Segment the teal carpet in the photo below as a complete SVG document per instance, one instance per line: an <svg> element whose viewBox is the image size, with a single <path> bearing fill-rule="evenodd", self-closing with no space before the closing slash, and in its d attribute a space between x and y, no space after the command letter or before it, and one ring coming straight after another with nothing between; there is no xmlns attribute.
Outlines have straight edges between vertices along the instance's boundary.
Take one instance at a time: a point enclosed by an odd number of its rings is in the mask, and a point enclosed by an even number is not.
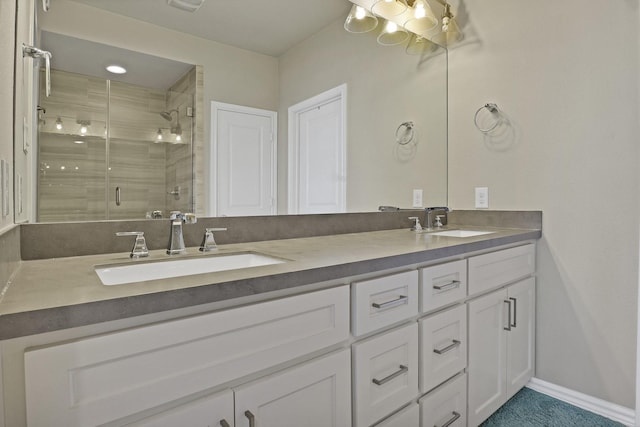
<svg viewBox="0 0 640 427"><path fill-rule="evenodd" d="M622 424L584 410L524 387L504 405L481 425L481 427L562 427L566 426L587 427L624 427Z"/></svg>

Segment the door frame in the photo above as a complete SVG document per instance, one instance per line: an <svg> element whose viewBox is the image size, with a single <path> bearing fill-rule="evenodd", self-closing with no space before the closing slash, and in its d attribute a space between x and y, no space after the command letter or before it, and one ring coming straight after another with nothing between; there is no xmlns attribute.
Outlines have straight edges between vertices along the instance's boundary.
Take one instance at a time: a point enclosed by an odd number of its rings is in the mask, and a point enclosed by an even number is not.
<svg viewBox="0 0 640 427"><path fill-rule="evenodd" d="M342 145L342 163L340 167L340 171L341 175L344 179L341 200L342 205L346 212L346 201L347 149L346 150L347 140L346 126L347 120L347 84L345 83L333 88L312 97L292 106L288 110L288 203L287 210L289 214L298 214L300 168L299 161L299 119L301 114L312 109L336 100L340 100L340 104L342 115L342 127L341 131Z"/></svg>
<svg viewBox="0 0 640 427"><path fill-rule="evenodd" d="M229 111L237 113L241 113L266 116L270 118L272 131L271 174L271 183L273 203L272 204L272 214L277 213L277 127L277 112L274 111L215 101L211 101L211 133L210 138L211 142L209 154L209 167L210 173L208 199L209 197L209 212L210 216L218 216L218 203L217 199L219 191L218 187L219 183L218 170L218 142L217 133L218 123L217 116L219 111Z"/></svg>

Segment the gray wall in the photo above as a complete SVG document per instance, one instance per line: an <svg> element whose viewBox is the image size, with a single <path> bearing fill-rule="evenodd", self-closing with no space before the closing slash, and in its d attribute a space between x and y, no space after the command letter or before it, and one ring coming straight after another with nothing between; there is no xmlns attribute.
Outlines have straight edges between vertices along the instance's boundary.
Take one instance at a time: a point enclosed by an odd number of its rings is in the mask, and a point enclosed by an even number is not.
<svg viewBox="0 0 640 427"><path fill-rule="evenodd" d="M507 0L488 0L480 2L466 1L459 15L471 21L465 29L466 43L450 50L449 94L450 204L457 209L474 208L474 186L489 186L490 209L539 209L544 211L544 236L538 249L537 377L547 381L628 407L635 407L636 326L638 275L638 170L638 3L628 1L607 3L606 10L579 0L519 2ZM474 111L487 102L496 102L512 121L514 136L487 139L473 127Z"/></svg>

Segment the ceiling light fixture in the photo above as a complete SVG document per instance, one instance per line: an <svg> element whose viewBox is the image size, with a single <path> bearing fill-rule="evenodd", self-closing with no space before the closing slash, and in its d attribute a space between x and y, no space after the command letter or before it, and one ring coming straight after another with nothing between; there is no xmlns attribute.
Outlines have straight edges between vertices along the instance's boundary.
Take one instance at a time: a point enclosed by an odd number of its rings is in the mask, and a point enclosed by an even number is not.
<svg viewBox="0 0 640 427"><path fill-rule="evenodd" d="M377 22L384 16L387 20L377 39L380 44L389 46L403 43L409 36L409 32L419 37L412 37L409 44L406 48L406 52L412 55L435 52L439 46L448 47L461 40L463 36L451 10L451 5L445 0L435 0L443 6L442 19L442 26L438 28L438 20L427 0L374 0L370 11L356 4L353 5L346 19L344 26L347 31L354 33L360 33L370 31L376 28Z"/></svg>
<svg viewBox="0 0 640 427"><path fill-rule="evenodd" d="M395 16L399 15L403 13L407 10L408 6L406 0L378 0L373 3L371 10L373 14L380 16Z"/></svg>
<svg viewBox="0 0 640 427"><path fill-rule="evenodd" d="M397 45L402 43L406 41L409 36L408 32L403 28L399 26L393 21L387 21L385 25L379 35L377 39L378 43L382 45L387 46Z"/></svg>
<svg viewBox="0 0 640 427"><path fill-rule="evenodd" d="M419 35L425 35L432 30L438 25L438 20L431 8L425 0L415 0L412 5L411 12L412 17L404 23L404 27L408 30Z"/></svg>
<svg viewBox="0 0 640 427"><path fill-rule="evenodd" d="M365 33L374 30L378 24L378 19L370 12L362 7L357 5L353 5L348 15L344 24L345 30L352 33Z"/></svg>
<svg viewBox="0 0 640 427"><path fill-rule="evenodd" d="M113 64L106 66L106 70L111 73L116 74L125 74L127 71L127 69L122 66L114 64Z"/></svg>

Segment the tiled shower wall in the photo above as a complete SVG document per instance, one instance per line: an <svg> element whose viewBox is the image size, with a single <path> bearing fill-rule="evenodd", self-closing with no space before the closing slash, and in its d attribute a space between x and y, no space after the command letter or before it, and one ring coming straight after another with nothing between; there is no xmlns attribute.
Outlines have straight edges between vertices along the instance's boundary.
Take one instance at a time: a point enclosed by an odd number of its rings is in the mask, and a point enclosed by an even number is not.
<svg viewBox="0 0 640 427"><path fill-rule="evenodd" d="M186 105L193 105L196 72L195 68L176 83L175 88L182 92L177 94L116 82L110 82L110 101L109 188L105 190L106 153L107 81L57 70L52 70L52 96L48 98L41 97L41 105L47 112L41 116L39 143L38 222L144 218L147 212L160 209L165 215L171 210L190 210L192 165L191 146L191 118L186 117ZM183 144L155 143L157 130L164 127L165 141L171 138L169 130L172 124L163 119L158 113L179 107L183 136ZM81 137L78 121L90 122L87 134ZM168 194L177 184L181 187L180 201ZM115 198L116 187L120 187L121 205L116 207ZM63 121L63 130L57 130L55 124L58 117ZM108 216L105 208L108 199ZM79 139L85 143L76 144Z"/></svg>

